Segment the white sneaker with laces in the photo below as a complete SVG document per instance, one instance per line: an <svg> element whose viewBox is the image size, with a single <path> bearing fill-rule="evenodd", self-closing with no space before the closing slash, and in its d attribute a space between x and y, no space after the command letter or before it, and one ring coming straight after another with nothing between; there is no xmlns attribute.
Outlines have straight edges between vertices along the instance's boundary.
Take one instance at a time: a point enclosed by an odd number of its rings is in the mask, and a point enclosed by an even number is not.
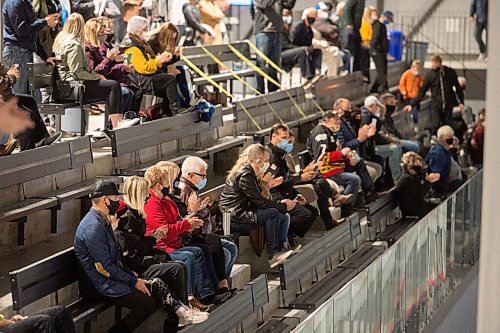
<svg viewBox="0 0 500 333"><path fill-rule="evenodd" d="M195 308L189 307L186 312L185 316L179 318L179 326L185 326L189 325L202 323L208 319L209 315L207 312L200 311L199 309Z"/></svg>
<svg viewBox="0 0 500 333"><path fill-rule="evenodd" d="M136 118L132 119L123 119L118 122L116 129L127 128L136 125L140 122L140 118Z"/></svg>

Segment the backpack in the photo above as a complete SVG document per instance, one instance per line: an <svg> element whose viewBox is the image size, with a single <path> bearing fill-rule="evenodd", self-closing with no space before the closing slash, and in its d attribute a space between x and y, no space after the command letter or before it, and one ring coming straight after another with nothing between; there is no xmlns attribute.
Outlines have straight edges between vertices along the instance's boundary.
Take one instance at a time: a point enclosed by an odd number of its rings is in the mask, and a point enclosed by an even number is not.
<svg viewBox="0 0 500 333"><path fill-rule="evenodd" d="M199 120L205 122L210 122L212 118L215 111L215 109L214 105L202 98L194 105L195 111L197 111L199 116Z"/></svg>
<svg viewBox="0 0 500 333"><path fill-rule="evenodd" d="M180 106L185 108L190 107L196 104L197 96L196 97L195 87L193 83L193 77L191 72L188 67L184 65L176 66L180 73L176 75L177 88L178 92L178 101Z"/></svg>

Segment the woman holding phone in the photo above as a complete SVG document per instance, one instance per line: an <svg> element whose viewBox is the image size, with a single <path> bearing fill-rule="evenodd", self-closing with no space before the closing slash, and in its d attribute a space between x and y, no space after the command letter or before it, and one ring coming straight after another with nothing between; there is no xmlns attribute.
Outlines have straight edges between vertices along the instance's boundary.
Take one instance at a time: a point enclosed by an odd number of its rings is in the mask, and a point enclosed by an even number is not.
<svg viewBox="0 0 500 333"><path fill-rule="evenodd" d="M132 86L129 75L134 69L133 65L124 63L125 57L117 52L107 40L108 36L113 34L112 23L110 19L103 17L98 18L93 18L86 22L85 27L85 55L90 68L107 79L113 80L119 83L121 87L122 101L122 108L123 112L132 111L139 111L142 96L137 89Z"/></svg>

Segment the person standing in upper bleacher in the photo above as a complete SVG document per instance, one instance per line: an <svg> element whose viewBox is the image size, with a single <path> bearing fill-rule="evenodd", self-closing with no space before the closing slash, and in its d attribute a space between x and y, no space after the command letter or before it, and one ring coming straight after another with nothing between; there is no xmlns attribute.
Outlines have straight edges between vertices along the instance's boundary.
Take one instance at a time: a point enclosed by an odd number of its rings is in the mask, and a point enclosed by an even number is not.
<svg viewBox="0 0 500 333"><path fill-rule="evenodd" d="M360 34L362 42L360 50L361 50L361 69L363 76L363 81L370 84L370 51L371 43L373 32L372 24L378 19L377 8L371 5L369 5L364 9L362 21L360 30Z"/></svg>
<svg viewBox="0 0 500 333"><path fill-rule="evenodd" d="M201 23L206 25L213 29L214 35L206 34L202 35L204 45L208 45L223 44L223 38L221 28L221 23L224 18L224 13L218 5L215 0L200 0L198 6L200 11L201 17Z"/></svg>
<svg viewBox="0 0 500 333"><path fill-rule="evenodd" d="M279 66L281 61L281 33L283 29L282 10L281 0L253 0L253 30L255 37L255 44L258 49L272 61ZM257 84L257 90L265 94L265 85L263 76L256 74ZM268 74L274 81L278 82L277 70L270 66L266 69ZM267 63L261 57L257 56L257 66L264 69ZM280 87L268 81L268 92L277 91Z"/></svg>
<svg viewBox="0 0 500 333"><path fill-rule="evenodd" d="M475 22L475 29L474 36L478 44L480 51L478 58L478 60L487 61L487 39L484 43L482 36L484 30L488 35L488 0L472 0L470 10L470 14L469 19L471 22Z"/></svg>
<svg viewBox="0 0 500 333"><path fill-rule="evenodd" d="M418 59L413 61L410 69L406 70L403 74L400 79L399 86L399 91L403 98L405 104L409 104L412 99L416 98L419 92L423 85L424 80L422 74L422 62ZM416 127L418 123L418 117L419 105L417 104L411 109L413 120Z"/></svg>
<svg viewBox="0 0 500 333"><path fill-rule="evenodd" d="M42 19L36 19L32 3L28 0L6 0L3 7L3 35L4 41L3 58L7 68L15 64L19 65L20 73L19 79L14 85L12 89L14 93L25 94L29 93L28 80L28 71L27 64L34 62L33 53L37 53L43 61L53 62L53 58L49 58L38 37L38 32L47 26L51 28L56 27L59 21L59 13L49 15Z"/></svg>
<svg viewBox="0 0 500 333"><path fill-rule="evenodd" d="M387 78L387 55L389 51L389 43L386 25L393 22L393 13L389 11L384 11L377 20L373 21L372 28L373 32L370 44L370 54L375 64L377 75L375 80L370 90L371 93L378 93L381 87L383 93L389 90Z"/></svg>
<svg viewBox="0 0 500 333"><path fill-rule="evenodd" d="M343 8L341 20L340 20L342 32L342 47L348 49L351 53L353 57L353 71L357 71L361 69L361 55L360 51L361 45L361 40L360 31L362 18L365 5L365 0L346 0Z"/></svg>

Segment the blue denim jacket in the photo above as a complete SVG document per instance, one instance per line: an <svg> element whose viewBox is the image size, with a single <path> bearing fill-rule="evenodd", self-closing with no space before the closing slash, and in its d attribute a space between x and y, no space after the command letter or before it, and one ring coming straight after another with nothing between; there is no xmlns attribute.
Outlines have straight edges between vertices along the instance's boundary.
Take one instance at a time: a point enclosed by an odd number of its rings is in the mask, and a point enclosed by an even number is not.
<svg viewBox="0 0 500 333"><path fill-rule="evenodd" d="M95 209L91 209L80 223L76 231L74 246L75 253L83 269L99 294L110 297L119 297L130 293L131 289L135 286L137 279L122 263L122 256L111 226L106 217L105 217Z"/></svg>

